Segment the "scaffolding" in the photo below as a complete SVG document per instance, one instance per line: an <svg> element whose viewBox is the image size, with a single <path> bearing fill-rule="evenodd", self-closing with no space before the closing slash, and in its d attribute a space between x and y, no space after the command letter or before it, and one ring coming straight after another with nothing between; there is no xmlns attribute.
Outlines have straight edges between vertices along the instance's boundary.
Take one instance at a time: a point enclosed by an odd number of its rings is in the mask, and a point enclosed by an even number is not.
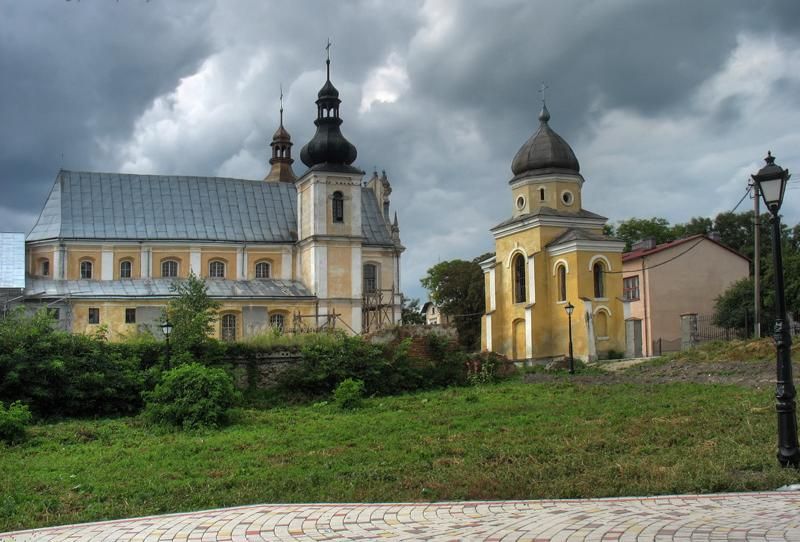
<svg viewBox="0 0 800 542"><path fill-rule="evenodd" d="M364 291L362 298L362 334L373 332L395 324L395 310L397 293L393 285L391 289L375 289L371 291Z"/></svg>

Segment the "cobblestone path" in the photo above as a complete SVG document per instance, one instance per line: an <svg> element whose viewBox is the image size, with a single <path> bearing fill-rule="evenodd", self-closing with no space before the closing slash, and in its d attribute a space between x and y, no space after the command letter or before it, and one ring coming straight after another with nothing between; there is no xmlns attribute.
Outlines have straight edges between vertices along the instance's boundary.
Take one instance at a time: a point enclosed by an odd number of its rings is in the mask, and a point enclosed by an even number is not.
<svg viewBox="0 0 800 542"><path fill-rule="evenodd" d="M361 540L429 540L538 541L618 541L719 540L800 541L800 491L784 492L604 499L425 503L260 505L66 526L0 534L0 540L29 541L119 540L138 541Z"/></svg>

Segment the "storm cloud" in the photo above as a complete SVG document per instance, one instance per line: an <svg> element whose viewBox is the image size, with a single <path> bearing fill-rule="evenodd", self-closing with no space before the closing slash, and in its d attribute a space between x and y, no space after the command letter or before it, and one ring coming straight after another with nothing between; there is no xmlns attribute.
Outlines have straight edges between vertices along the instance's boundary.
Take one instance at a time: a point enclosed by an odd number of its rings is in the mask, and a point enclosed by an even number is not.
<svg viewBox="0 0 800 542"><path fill-rule="evenodd" d="M359 148L357 165L368 172L385 169L393 185L392 206L398 212L404 245L403 290L415 297L425 296L418 279L437 260L475 257L494 246L488 229L511 214L510 163L518 148L537 127L541 84L545 80L552 127L574 147L585 177L584 206L615 221L633 216L663 216L675 222L732 209L769 148L789 170L800 164L800 4L793 0L762 2L727 0L691 2L625 0L537 2L525 0L391 2L382 0L310 2L124 0L120 1L7 1L0 5L0 135L0 230L30 230L59 168L91 170L262 178L266 171L269 140L277 125L279 85L285 90L286 125L298 149L313 135L316 93L324 80L324 44L332 38L332 78L342 96L343 133ZM799 192L790 190L784 212L791 223L800 220Z"/></svg>

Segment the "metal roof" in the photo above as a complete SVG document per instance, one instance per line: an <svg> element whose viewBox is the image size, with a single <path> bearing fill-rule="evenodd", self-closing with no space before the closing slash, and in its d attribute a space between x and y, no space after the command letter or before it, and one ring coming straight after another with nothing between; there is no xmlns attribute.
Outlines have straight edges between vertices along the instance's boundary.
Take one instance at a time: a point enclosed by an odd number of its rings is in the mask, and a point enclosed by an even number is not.
<svg viewBox="0 0 800 542"><path fill-rule="evenodd" d="M36 224L27 237L28 241L59 239L144 240L293 243L296 239L296 223L297 191L292 184L225 178L148 175L84 172L61 170ZM391 235L371 190L362 189L362 228L366 245L392 245Z"/></svg>
<svg viewBox="0 0 800 542"><path fill-rule="evenodd" d="M583 218L603 220L607 220L607 218L587 210L581 209L574 211L561 211L544 205L529 213L510 218L496 225L493 230L500 227L505 226L526 220L530 218L539 216L546 217Z"/></svg>
<svg viewBox="0 0 800 542"><path fill-rule="evenodd" d="M618 239L598 233L593 232L582 228L570 228L547 244L548 247L571 241L579 240L602 241L620 241Z"/></svg>
<svg viewBox="0 0 800 542"><path fill-rule="evenodd" d="M158 279L127 279L106 281L92 280L71 280L29 279L25 292L25 296L83 298L87 299L118 298L157 298L174 297L175 293L171 289L172 284L180 279L156 278ZM275 299L313 297L312 293L301 283L297 281L270 279L244 280L226 280L210 279L205 281L211 298L252 298Z"/></svg>
<svg viewBox="0 0 800 542"><path fill-rule="evenodd" d="M10 233L0 232L0 288L5 289L21 289L25 287L25 237L24 233Z"/></svg>

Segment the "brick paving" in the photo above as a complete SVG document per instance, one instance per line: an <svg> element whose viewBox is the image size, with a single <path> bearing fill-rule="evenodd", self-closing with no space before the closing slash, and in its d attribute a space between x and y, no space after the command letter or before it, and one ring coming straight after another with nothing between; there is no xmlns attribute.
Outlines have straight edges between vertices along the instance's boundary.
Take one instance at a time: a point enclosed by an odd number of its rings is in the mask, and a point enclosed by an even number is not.
<svg viewBox="0 0 800 542"><path fill-rule="evenodd" d="M439 541L478 540L495 542L654 541L800 541L800 491L761 493L669 496L642 498L478 502L259 505L95 523L64 526L0 534L0 541L171 541L204 542L208 541L311 540L422 540Z"/></svg>

